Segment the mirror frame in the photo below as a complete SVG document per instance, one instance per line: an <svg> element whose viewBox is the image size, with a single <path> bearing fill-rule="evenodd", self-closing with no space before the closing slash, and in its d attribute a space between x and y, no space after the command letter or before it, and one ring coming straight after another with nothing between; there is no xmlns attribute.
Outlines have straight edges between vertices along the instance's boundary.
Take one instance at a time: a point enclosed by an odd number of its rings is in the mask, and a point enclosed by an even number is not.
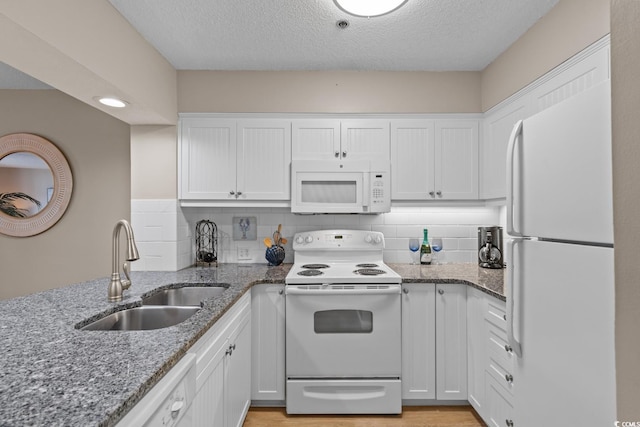
<svg viewBox="0 0 640 427"><path fill-rule="evenodd" d="M67 209L72 195L73 181L70 167L63 153L50 141L37 135L28 133L15 133L0 137L0 160L11 154L19 152L27 152L39 156L47 163L53 176L53 193L49 202L35 215L25 218L15 218L0 212L0 233L11 236L20 237L26 237L39 234L49 229L60 219Z"/></svg>

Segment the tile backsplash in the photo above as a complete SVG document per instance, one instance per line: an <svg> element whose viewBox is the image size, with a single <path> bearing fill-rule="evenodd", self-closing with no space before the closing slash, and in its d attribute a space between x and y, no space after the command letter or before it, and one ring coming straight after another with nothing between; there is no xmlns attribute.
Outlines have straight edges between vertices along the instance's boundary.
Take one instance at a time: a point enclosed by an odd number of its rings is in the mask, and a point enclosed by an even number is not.
<svg viewBox="0 0 640 427"><path fill-rule="evenodd" d="M438 258L443 262L475 262L477 258L477 226L504 225L504 208L499 206L411 207L392 207L390 213L375 215L293 215L288 208L181 208L177 200L132 200L132 224L142 259L131 266L135 270L154 270L173 271L195 264L195 225L204 218L213 221L218 226L218 260L223 263L245 262L266 263L264 237L271 236L279 224L282 224L282 235L290 240L285 246L287 263L293 262L292 237L297 232L321 229L362 229L382 232L385 237L384 261L388 263L410 263L409 238L416 237L422 239L422 228L429 228L429 237L442 237L444 247ZM233 240L233 217L250 217L257 219L257 240ZM243 260L237 259L240 251L243 255Z"/></svg>

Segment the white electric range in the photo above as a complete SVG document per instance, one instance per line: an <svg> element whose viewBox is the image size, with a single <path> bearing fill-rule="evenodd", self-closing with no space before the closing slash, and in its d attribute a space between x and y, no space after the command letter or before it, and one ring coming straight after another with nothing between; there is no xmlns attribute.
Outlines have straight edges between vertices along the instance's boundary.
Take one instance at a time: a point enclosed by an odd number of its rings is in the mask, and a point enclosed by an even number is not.
<svg viewBox="0 0 640 427"><path fill-rule="evenodd" d="M294 264L285 280L286 308L287 412L301 414L342 413L346 414L369 413L401 413L401 277L383 262L384 237L382 233L359 230L320 230L295 234L293 244Z"/></svg>

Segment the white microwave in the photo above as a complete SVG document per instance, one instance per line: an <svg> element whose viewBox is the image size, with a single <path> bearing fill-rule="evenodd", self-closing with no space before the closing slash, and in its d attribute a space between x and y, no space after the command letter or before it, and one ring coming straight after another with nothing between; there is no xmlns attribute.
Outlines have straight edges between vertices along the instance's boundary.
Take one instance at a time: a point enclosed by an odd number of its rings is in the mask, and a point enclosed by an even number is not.
<svg viewBox="0 0 640 427"><path fill-rule="evenodd" d="M292 174L291 209L292 213L308 214L331 213L355 213L376 214L390 211L390 164L386 162L359 160L292 160Z"/></svg>

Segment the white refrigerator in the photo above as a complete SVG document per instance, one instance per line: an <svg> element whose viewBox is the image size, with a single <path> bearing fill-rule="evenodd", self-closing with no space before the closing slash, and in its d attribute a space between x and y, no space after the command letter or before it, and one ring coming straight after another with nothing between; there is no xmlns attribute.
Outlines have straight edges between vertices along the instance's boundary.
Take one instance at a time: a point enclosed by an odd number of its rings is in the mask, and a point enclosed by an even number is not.
<svg viewBox="0 0 640 427"><path fill-rule="evenodd" d="M506 284L508 341L516 356L513 377L514 407L513 425L519 427L564 426L600 427L614 425L616 418L614 326L614 259L613 238L610 83L607 81L557 104L515 125L508 147L507 162L507 277Z"/></svg>

